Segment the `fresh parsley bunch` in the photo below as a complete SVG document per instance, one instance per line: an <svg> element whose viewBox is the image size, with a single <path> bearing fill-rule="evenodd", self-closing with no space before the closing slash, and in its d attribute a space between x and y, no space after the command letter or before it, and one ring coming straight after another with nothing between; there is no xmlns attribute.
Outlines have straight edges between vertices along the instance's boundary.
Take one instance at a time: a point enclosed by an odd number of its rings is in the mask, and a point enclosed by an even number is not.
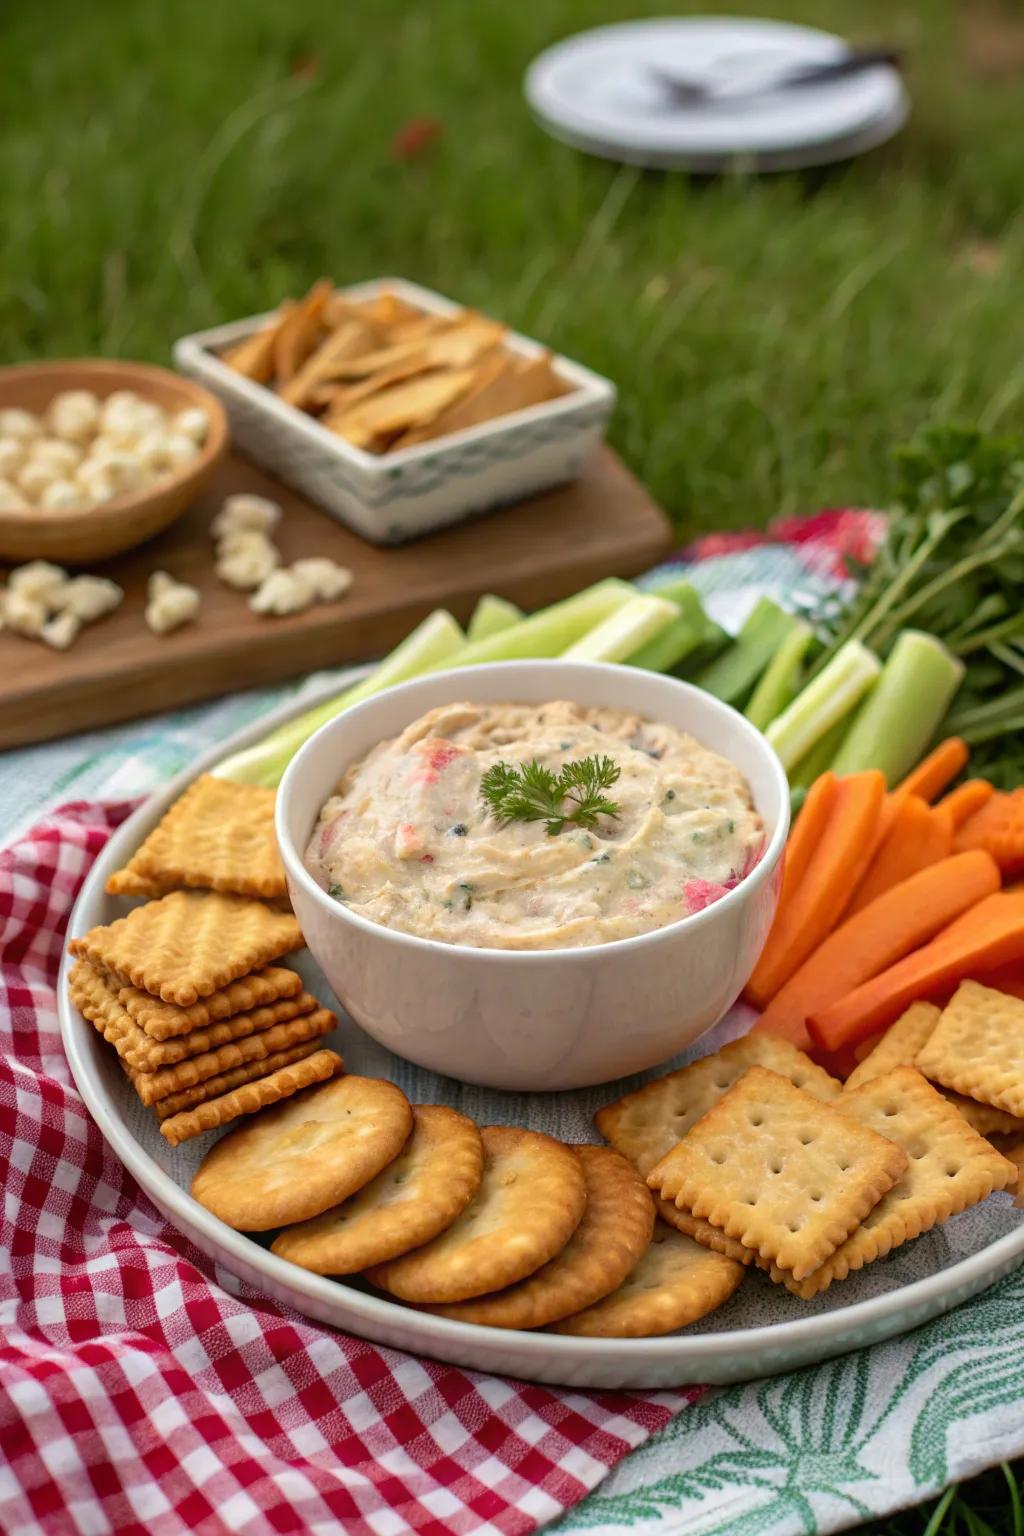
<svg viewBox="0 0 1024 1536"><path fill-rule="evenodd" d="M830 604L819 617L827 646L814 669L819 671L847 640L859 639L884 658L901 630L910 627L932 633L965 662L966 674L942 732L962 735L972 746L971 771L1009 789L1024 780L1024 601L1024 441L991 437L971 428L931 425L897 451L897 502L889 518L886 535L851 602Z"/></svg>
<svg viewBox="0 0 1024 1536"><path fill-rule="evenodd" d="M620 768L610 757L594 755L565 764L558 774L534 760L516 766L501 761L488 769L481 780L481 794L493 815L500 821L544 821L549 835L558 835L567 823L586 828L596 827L600 815L618 817L619 805L604 795L620 778Z"/></svg>

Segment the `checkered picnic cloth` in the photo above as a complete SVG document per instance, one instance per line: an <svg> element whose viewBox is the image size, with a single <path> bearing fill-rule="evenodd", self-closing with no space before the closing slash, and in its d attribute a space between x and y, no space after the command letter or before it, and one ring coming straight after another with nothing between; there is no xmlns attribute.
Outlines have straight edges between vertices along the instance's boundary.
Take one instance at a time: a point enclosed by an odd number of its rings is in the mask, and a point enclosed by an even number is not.
<svg viewBox="0 0 1024 1536"><path fill-rule="evenodd" d="M109 1151L73 1086L58 1031L55 988L68 915L88 868L132 802L104 806L78 802L60 807L0 856L0 1157L5 1197L0 1236L0 1529L7 1536L36 1532L176 1536L178 1532L429 1533L527 1533L562 1513L591 1490L618 1461L700 1394L697 1390L650 1394L559 1391L439 1365L327 1331L220 1271L166 1222Z"/></svg>

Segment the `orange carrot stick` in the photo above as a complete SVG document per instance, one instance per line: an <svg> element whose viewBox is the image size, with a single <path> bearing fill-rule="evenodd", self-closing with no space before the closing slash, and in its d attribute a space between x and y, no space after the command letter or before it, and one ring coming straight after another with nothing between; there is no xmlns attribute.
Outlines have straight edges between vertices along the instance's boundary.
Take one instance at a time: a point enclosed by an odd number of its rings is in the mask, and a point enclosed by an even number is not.
<svg viewBox="0 0 1024 1536"><path fill-rule="evenodd" d="M990 972L1024 958L1024 891L1000 891L970 909L927 944L851 992L840 1001L808 1016L809 1033L818 1048L832 1053L892 1023L915 1000L941 1000L963 979Z"/></svg>
<svg viewBox="0 0 1024 1536"><path fill-rule="evenodd" d="M788 838L785 851L783 882L780 903L790 897L803 879L812 857L819 843L830 818L838 789L838 780L830 771L818 777L811 786Z"/></svg>
<svg viewBox="0 0 1024 1536"><path fill-rule="evenodd" d="M834 926L870 859L873 833L885 793L885 777L876 769L843 777L837 784L830 816L799 881L787 891L785 879L778 911L766 944L744 992L745 999L761 1010Z"/></svg>
<svg viewBox="0 0 1024 1536"><path fill-rule="evenodd" d="M888 834L872 859L847 909L847 917L858 913L891 888L923 869L947 857L952 850L953 832L949 814L940 807L932 808L916 795L889 797L897 801L896 811Z"/></svg>
<svg viewBox="0 0 1024 1536"><path fill-rule="evenodd" d="M950 737L942 742L911 771L897 787L897 792L917 795L930 803L935 800L963 768L968 760L969 752L966 743L959 737Z"/></svg>
<svg viewBox="0 0 1024 1536"><path fill-rule="evenodd" d="M949 793L939 803L938 809L947 811L950 816L954 831L981 809L995 794L994 786L984 779L972 779L965 782Z"/></svg>
<svg viewBox="0 0 1024 1536"><path fill-rule="evenodd" d="M955 844L963 849L980 847L991 853L1009 880L1024 874L1024 789L1018 789L1009 794L996 793L959 828L955 837Z"/></svg>
<svg viewBox="0 0 1024 1536"><path fill-rule="evenodd" d="M1000 889L1000 873L993 859L980 851L943 859L894 886L834 930L776 994L754 1028L760 1032L782 1036L805 1051L812 1043L806 1027L807 1016L836 1002L931 939L960 915Z"/></svg>

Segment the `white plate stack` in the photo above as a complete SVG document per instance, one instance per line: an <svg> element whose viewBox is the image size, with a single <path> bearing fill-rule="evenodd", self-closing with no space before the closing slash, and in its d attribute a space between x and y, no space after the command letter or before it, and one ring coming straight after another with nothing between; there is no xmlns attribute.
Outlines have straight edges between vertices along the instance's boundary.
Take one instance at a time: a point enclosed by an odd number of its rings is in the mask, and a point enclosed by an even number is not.
<svg viewBox="0 0 1024 1536"><path fill-rule="evenodd" d="M881 62L819 83L760 88L774 76L842 59L850 50L842 39L820 30L777 22L734 18L685 18L638 21L598 28L567 39L545 51L531 65L525 78L525 95L540 124L554 136L587 153L648 167L710 173L732 170L773 171L811 167L854 157L892 137L906 121L909 103L898 69ZM707 99L684 102L666 81L673 77L710 88Z"/></svg>

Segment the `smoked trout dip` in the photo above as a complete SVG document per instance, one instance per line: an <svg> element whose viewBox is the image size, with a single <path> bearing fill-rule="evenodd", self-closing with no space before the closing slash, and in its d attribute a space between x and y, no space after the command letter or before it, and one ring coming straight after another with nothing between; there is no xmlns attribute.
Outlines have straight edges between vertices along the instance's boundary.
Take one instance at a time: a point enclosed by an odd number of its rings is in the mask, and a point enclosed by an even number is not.
<svg viewBox="0 0 1024 1536"><path fill-rule="evenodd" d="M592 946L657 930L706 907L740 882L760 858L765 835L747 784L737 767L680 730L624 711L559 701L543 705L454 703L430 711L350 767L322 809L305 855L306 866L323 889L354 912L383 926L444 943L511 950L535 950ZM481 777L497 762L517 766L533 759L557 774L565 763L596 755L612 757L621 775L609 793L620 809L616 817L602 815L593 831L569 824L552 836L541 821L498 821L481 795Z"/></svg>

